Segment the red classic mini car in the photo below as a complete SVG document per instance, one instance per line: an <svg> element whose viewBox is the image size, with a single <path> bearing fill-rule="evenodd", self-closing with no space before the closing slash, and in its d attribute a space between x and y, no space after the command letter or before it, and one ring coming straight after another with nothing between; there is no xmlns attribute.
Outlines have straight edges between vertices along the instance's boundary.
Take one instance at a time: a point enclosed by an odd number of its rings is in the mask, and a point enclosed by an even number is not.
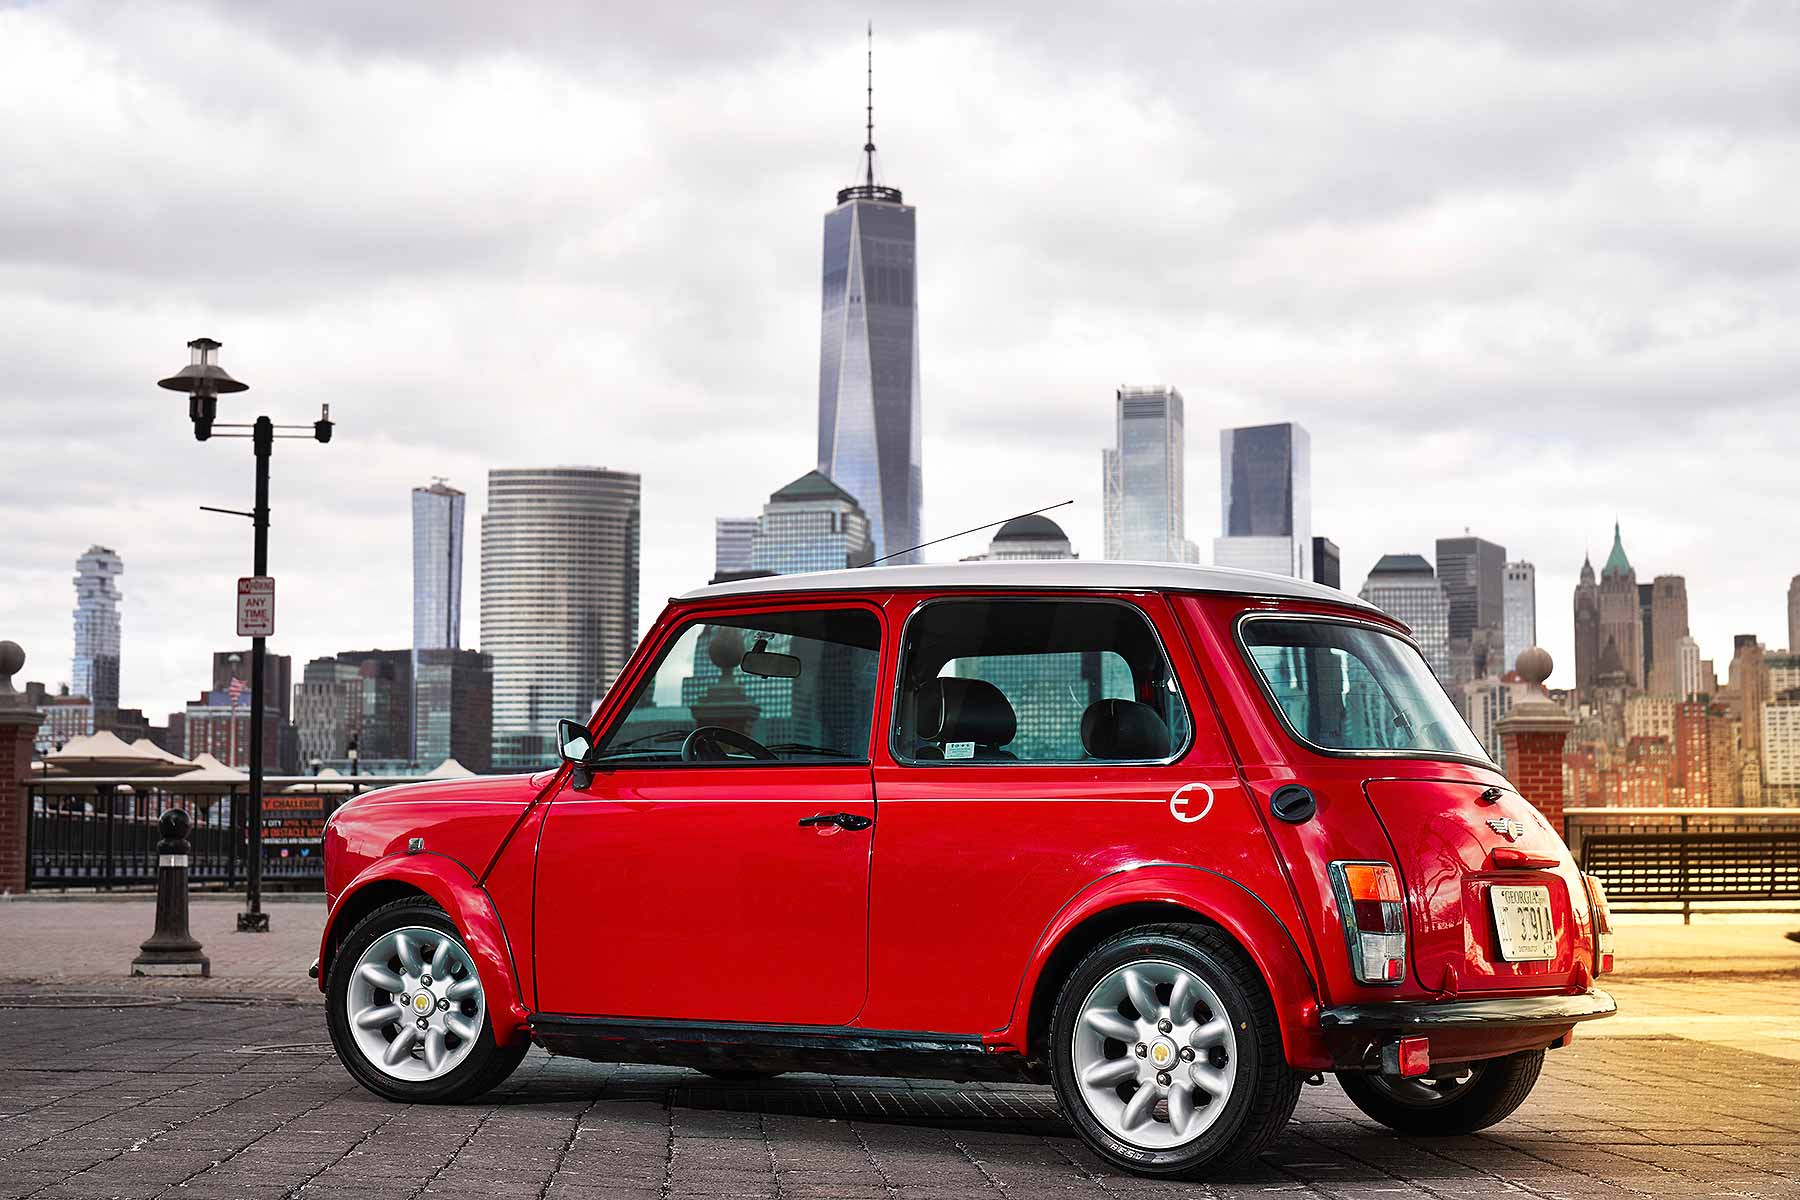
<svg viewBox="0 0 1800 1200"><path fill-rule="evenodd" d="M762 578L703 588L671 602L590 721L561 723L562 766L533 775L384 788L339 808L325 832L328 919L318 966L333 1041L348 1070L373 1092L402 1101L464 1100L504 1080L534 1041L561 1055L688 1066L738 1079L795 1071L1048 1081L1073 1127L1110 1162L1145 1175L1180 1176L1264 1150L1288 1121L1303 1080L1331 1071L1363 1112L1405 1134L1457 1134L1501 1121L1527 1097L1548 1050L1615 1006L1593 979L1612 965L1605 899L1546 821L1496 770L1397 621L1334 589L1287 578L1157 563L1003 561Z"/></svg>

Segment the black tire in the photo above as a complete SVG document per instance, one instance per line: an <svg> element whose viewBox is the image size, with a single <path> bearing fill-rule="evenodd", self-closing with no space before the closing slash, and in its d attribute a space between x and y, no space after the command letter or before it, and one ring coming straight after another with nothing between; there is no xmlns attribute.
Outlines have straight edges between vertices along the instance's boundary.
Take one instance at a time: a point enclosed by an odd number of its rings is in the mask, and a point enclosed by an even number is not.
<svg viewBox="0 0 1800 1200"><path fill-rule="evenodd" d="M703 1074L718 1081L739 1083L758 1082L778 1077L784 1073L780 1071L733 1068L697 1068Z"/></svg>
<svg viewBox="0 0 1800 1200"><path fill-rule="evenodd" d="M1259 971L1232 939L1214 926L1172 922L1123 930L1089 952L1064 979L1053 1010L1047 1056L1061 1110L1086 1143L1105 1160L1127 1171L1154 1178L1195 1178L1207 1171L1255 1158L1272 1144L1292 1117L1303 1079L1285 1062L1275 1010ZM1145 1149L1120 1140L1090 1112L1074 1074L1073 1039L1081 1006L1096 984L1122 965L1149 958L1170 959L1195 972L1221 998L1236 1029L1237 1050L1234 1081L1222 1115L1197 1139L1171 1149Z"/></svg>
<svg viewBox="0 0 1800 1200"><path fill-rule="evenodd" d="M1494 1125L1512 1114L1525 1101L1539 1077L1546 1051L1536 1050L1470 1064L1472 1079L1437 1100L1423 1093L1409 1097L1405 1090L1374 1074L1345 1072L1338 1075L1340 1085L1355 1105L1371 1118L1405 1136L1437 1137L1466 1134Z"/></svg>
<svg viewBox="0 0 1800 1200"><path fill-rule="evenodd" d="M366 1060L350 1029L346 1003L351 975L362 953L381 935L406 926L424 926L441 931L461 941L461 933L443 910L424 898L407 898L383 904L359 921L340 943L334 955L326 989L328 1031L338 1055L348 1072L367 1089L387 1099L409 1103L454 1103L478 1097L504 1081L515 1070L529 1049L529 1038L521 1037L511 1046L496 1045L490 1013L484 1013L482 1027L468 1056L452 1070L434 1080L416 1081L397 1079L382 1072Z"/></svg>

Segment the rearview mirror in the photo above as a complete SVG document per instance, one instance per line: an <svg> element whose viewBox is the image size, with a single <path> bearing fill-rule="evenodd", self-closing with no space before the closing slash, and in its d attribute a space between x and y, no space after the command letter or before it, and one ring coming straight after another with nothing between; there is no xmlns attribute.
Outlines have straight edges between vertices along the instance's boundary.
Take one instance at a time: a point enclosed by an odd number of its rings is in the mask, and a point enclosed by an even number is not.
<svg viewBox="0 0 1800 1200"><path fill-rule="evenodd" d="M798 678L802 672L801 660L796 656L759 650L752 650L744 654L739 667L744 673L758 677L789 679Z"/></svg>

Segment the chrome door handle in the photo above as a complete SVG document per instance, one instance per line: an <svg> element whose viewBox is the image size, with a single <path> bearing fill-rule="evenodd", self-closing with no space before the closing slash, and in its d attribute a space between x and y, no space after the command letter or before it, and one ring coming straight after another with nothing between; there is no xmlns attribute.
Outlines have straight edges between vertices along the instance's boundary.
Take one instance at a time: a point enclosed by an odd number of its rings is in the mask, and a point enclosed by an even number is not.
<svg viewBox="0 0 1800 1200"><path fill-rule="evenodd" d="M819 814L799 819L798 825L802 827L832 825L848 831L862 830L870 827L874 823L873 818L853 813L840 812L831 814Z"/></svg>

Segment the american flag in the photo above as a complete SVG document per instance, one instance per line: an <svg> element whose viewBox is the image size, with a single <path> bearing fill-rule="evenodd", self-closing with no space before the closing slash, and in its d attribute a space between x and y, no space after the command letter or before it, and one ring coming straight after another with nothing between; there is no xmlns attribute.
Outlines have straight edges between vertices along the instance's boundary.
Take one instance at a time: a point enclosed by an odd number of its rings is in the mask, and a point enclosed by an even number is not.
<svg viewBox="0 0 1800 1200"><path fill-rule="evenodd" d="M247 681L234 676L230 680L226 690L229 698L230 705L234 707L239 703L243 695L248 689Z"/></svg>

